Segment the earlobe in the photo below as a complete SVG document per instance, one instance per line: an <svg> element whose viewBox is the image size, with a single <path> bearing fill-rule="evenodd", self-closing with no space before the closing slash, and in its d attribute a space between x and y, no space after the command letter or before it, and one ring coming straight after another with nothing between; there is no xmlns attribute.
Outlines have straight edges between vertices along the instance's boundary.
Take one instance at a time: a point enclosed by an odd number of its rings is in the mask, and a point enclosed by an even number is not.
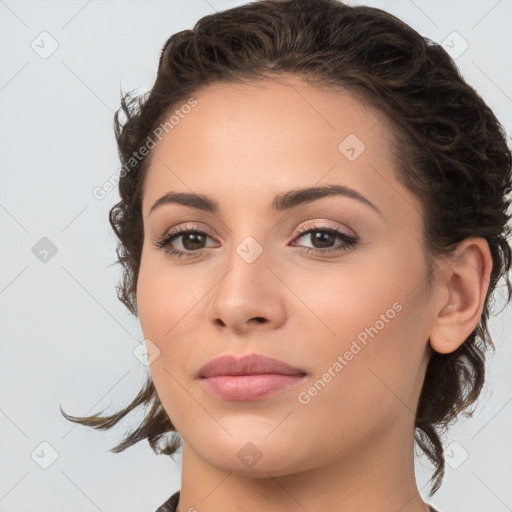
<svg viewBox="0 0 512 512"><path fill-rule="evenodd" d="M430 333L430 344L435 351L444 354L453 352L464 342L473 331L480 320L489 284L490 276L492 269L492 259L487 241L480 237L471 237L464 240L457 249L455 255L449 262L442 286L448 293L448 300L445 299L439 308Z"/></svg>

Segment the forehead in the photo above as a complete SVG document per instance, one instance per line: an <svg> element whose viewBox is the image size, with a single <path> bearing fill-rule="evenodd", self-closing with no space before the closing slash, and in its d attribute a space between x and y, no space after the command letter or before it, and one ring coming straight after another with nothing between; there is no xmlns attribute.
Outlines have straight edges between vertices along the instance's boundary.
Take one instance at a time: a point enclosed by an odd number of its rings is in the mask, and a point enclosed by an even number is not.
<svg viewBox="0 0 512 512"><path fill-rule="evenodd" d="M168 190L203 192L217 191L220 204L225 200L244 202L243 196L263 198L289 189L318 184L321 180L367 190L369 195L390 194L390 189L383 191L382 175L393 181L394 164L391 149L391 126L383 113L364 102L362 98L343 90L310 85L296 77L290 76L281 79L247 84L231 83L215 83L194 96L197 105L180 116L177 124L156 144L146 178L143 200L143 209L145 214L160 195Z"/></svg>

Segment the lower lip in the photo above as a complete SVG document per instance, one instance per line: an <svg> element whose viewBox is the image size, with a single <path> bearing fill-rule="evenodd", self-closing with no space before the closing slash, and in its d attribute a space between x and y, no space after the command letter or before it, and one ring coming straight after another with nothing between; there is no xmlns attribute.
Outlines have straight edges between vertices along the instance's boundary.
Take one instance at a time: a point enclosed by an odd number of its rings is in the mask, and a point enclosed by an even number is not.
<svg viewBox="0 0 512 512"><path fill-rule="evenodd" d="M261 399L287 389L296 385L304 379L305 375L259 374L255 375L231 376L219 376L206 378L202 378L202 382L208 391L215 396L225 400L240 401L249 401Z"/></svg>

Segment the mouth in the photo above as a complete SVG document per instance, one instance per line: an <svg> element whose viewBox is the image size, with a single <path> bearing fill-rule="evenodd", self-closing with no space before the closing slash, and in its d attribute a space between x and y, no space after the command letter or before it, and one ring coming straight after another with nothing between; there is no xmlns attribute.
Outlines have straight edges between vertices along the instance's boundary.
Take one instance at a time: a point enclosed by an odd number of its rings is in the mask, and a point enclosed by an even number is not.
<svg viewBox="0 0 512 512"><path fill-rule="evenodd" d="M201 382L205 389L213 395L224 400L235 401L251 401L261 399L279 393L297 385L305 379L305 375L298 374L294 375L272 374L256 374L251 375L204 377Z"/></svg>
<svg viewBox="0 0 512 512"><path fill-rule="evenodd" d="M264 398L286 390L297 385L304 380L307 374L305 370L292 366L284 362L258 354L247 354L241 357L229 354L214 359L201 368L198 375L205 390L217 398L234 401L251 401Z"/></svg>

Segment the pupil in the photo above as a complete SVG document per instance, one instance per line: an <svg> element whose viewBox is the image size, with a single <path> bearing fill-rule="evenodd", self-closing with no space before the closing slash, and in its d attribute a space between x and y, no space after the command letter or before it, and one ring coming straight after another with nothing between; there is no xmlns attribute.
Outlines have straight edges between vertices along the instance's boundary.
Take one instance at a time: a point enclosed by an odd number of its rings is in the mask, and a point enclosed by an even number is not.
<svg viewBox="0 0 512 512"><path fill-rule="evenodd" d="M187 250L191 250L192 251L197 249L199 248L194 246L194 238L196 245L198 242L200 245L202 235L194 233L190 233L185 235L184 234L183 245ZM187 240L190 241L191 238L192 240L192 247L188 247ZM199 242L198 241L199 238Z"/></svg>
<svg viewBox="0 0 512 512"><path fill-rule="evenodd" d="M329 233L324 233L316 232L316 234L313 238L314 242L314 246L316 242L320 242L320 248L324 247L329 246L329 242L332 242L333 235ZM326 237L327 239L327 243L325 243L326 241Z"/></svg>

